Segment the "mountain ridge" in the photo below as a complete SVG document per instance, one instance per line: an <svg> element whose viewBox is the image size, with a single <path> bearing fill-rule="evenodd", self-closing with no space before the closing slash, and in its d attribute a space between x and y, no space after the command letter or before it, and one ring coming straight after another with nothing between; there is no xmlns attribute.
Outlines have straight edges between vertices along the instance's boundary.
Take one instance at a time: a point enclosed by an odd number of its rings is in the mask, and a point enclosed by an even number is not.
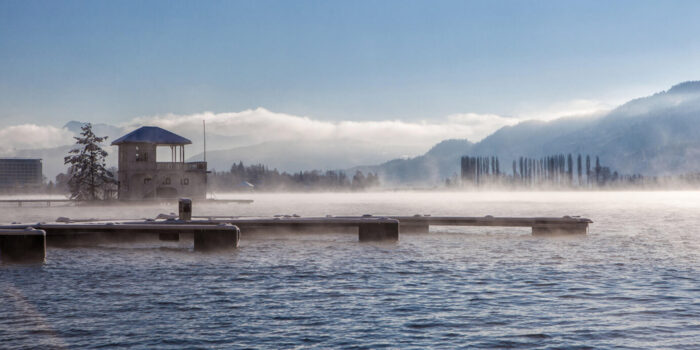
<svg viewBox="0 0 700 350"><path fill-rule="evenodd" d="M478 142L473 143L466 139L447 139L435 144L423 154L407 157L404 150L381 140L373 143L338 140L329 143L298 140L271 142L207 151L210 168L220 171L228 170L234 162L261 163L281 171L295 172L302 170L333 170L344 169L349 172L357 170L377 172L384 183L400 185L433 185L441 183L446 178L459 174L459 160L462 155L483 156L499 156L503 169L510 169L510 162L518 157L539 157L558 153L587 154L600 157L603 163L624 174L656 175L700 171L700 81L687 81L674 85L666 90L647 96L633 99L603 114L580 117L559 118L551 121L525 120L515 125L502 127ZM51 179L59 172L65 171L63 156L73 146L60 146L54 148L16 151L15 156L43 158L46 177ZM92 125L98 135L109 136L108 142L124 134L126 130L109 124L97 123ZM77 135L84 123L79 121L70 121L63 126ZM110 155L108 162L110 166L116 165L116 157ZM188 160L202 160L203 154L197 153ZM107 146L112 154L117 149ZM223 138L219 144L226 144Z"/></svg>
<svg viewBox="0 0 700 350"><path fill-rule="evenodd" d="M497 156L502 159L502 169L508 169L505 165L520 157L540 157L560 153L587 154L600 157L602 162L623 173L630 174L661 175L700 171L700 81L687 81L673 86L669 89L649 96L633 99L602 115L582 117L560 118L548 122L532 120L501 128L462 153L443 154L441 158L431 157L430 153L407 160L395 159L376 166L361 167L378 171L380 178L392 180L399 178L396 169L406 170L408 166L399 163L415 162L419 159L429 158L442 171L438 174L442 180L459 173L459 158L464 155L481 156ZM406 176L402 177L429 184L436 184L436 174L421 176Z"/></svg>

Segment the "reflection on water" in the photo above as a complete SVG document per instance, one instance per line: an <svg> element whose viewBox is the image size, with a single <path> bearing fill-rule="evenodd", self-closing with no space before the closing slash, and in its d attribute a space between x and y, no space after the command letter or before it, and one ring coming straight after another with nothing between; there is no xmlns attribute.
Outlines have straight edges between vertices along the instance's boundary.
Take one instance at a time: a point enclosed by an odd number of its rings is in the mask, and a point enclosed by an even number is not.
<svg viewBox="0 0 700 350"><path fill-rule="evenodd" d="M191 252L191 242L161 242L50 249L44 266L0 266L0 338L3 348L61 347L70 348L111 346L149 348L230 347L446 347L466 346L488 348L523 346L665 347L690 348L700 342L700 247L700 192L606 193L417 193L365 194L258 194L225 196L256 199L254 205L218 204L195 205L194 214L236 215L415 214L451 215L542 216L582 215L595 220L587 237L545 238L528 236L527 230L494 228L432 228L429 235L403 234L398 244L359 244L355 235L331 233L326 235L246 236L244 231L240 248L232 253L212 255ZM111 208L3 208L0 221L44 222L60 216L83 218L150 217L177 209L165 205Z"/></svg>

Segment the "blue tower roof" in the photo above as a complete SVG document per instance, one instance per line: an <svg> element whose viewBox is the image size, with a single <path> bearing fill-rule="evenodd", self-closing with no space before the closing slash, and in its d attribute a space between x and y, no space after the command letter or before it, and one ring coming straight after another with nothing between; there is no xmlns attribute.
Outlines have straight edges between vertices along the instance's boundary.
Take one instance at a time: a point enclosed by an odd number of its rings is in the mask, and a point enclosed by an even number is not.
<svg viewBox="0 0 700 350"><path fill-rule="evenodd" d="M144 126L117 139L110 144L113 145L118 145L126 143L147 143L156 144L179 145L192 144L190 140L166 130L159 127L151 126Z"/></svg>

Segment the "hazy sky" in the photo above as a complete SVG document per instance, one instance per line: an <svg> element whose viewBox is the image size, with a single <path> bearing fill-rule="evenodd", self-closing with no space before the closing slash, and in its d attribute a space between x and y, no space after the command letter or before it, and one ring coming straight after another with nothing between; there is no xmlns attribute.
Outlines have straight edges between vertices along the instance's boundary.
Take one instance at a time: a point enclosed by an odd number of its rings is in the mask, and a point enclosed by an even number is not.
<svg viewBox="0 0 700 350"><path fill-rule="evenodd" d="M71 119L124 125L135 118L172 113L182 115L205 112L230 113L261 107L271 111L329 121L403 120L408 122L441 120L450 115L471 113L534 118L606 108L630 98L663 90L676 83L700 78L700 1L223 1L0 1L0 127L29 123L60 126Z"/></svg>

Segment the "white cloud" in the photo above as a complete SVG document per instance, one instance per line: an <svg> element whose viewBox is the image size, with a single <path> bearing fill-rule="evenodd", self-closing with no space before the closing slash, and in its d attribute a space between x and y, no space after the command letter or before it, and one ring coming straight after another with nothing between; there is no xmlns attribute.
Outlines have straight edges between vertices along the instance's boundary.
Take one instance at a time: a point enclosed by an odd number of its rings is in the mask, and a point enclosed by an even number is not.
<svg viewBox="0 0 700 350"><path fill-rule="evenodd" d="M325 121L303 116L272 112L264 108L258 108L239 112L219 113L207 112L184 115L171 114L136 118L121 126L127 132L144 125L154 125L159 126L191 139L196 144L201 145L202 135L202 120L206 120L208 149L212 150L259 144L266 142L295 141L341 141L345 144L361 144L386 150L390 149L412 155L421 154L435 144L443 140L453 138L466 138L473 142L478 141L504 126L516 124L518 119L489 114L480 114L470 113L450 115L440 119L414 122L395 120L371 121ZM57 127L22 124L0 129L0 155L11 156L16 150L27 149L50 148L74 143L72 132Z"/></svg>
<svg viewBox="0 0 700 350"><path fill-rule="evenodd" d="M0 154L8 156L12 156L15 150L28 149L48 148L71 144L75 141L72 138L73 134L69 130L50 126L42 126L34 124L21 124L7 127L0 129Z"/></svg>
<svg viewBox="0 0 700 350"><path fill-rule="evenodd" d="M448 138L466 138L472 141L478 141L503 126L517 123L517 119L488 114L454 114L440 120L432 121L409 122L398 120L370 121L324 121L302 116L271 112L263 107L234 113L215 113L209 112L187 115L177 115L171 114L159 116L137 118L128 123L125 127L131 129L144 125L156 125L190 138L195 142L200 140L202 120L206 120L209 149L221 149L267 142L303 140L341 140L375 144L383 144L424 151L434 144Z"/></svg>
<svg viewBox="0 0 700 350"><path fill-rule="evenodd" d="M454 114L447 117L450 123L468 128L469 129L462 132L470 133L471 137L467 137L470 141L475 142L480 140L504 126L516 125L520 120L510 117L505 117L493 114L483 114L468 113L464 114Z"/></svg>
<svg viewBox="0 0 700 350"><path fill-rule="evenodd" d="M576 117L593 115L597 115L609 111L617 105L608 103L602 101L587 99L575 99L573 100L559 102L543 107L525 107L520 109L523 111L518 114L521 119L532 119L548 121L564 117Z"/></svg>

